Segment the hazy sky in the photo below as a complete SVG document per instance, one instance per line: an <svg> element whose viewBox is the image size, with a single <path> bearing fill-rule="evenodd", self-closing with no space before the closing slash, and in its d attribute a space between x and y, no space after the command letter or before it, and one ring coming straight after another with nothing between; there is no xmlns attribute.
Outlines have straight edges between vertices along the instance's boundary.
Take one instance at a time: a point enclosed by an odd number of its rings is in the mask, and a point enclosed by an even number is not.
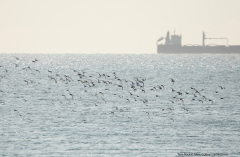
<svg viewBox="0 0 240 157"><path fill-rule="evenodd" d="M182 44L202 44L202 31L205 31L207 37L217 37L216 34L220 37L228 37L230 45L240 45L240 0L0 0L0 53L98 53L116 53L121 54L130 53L134 54L141 53L156 53L156 42L159 37L164 36L168 30L172 33L175 28L177 34L182 34ZM221 44L226 44L226 40L207 40L206 44L214 43Z"/></svg>

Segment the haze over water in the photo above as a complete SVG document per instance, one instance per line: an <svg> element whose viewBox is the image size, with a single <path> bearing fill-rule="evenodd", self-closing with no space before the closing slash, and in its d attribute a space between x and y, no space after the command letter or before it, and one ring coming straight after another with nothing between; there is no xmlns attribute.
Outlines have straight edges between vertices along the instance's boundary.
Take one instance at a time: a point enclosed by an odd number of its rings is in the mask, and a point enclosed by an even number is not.
<svg viewBox="0 0 240 157"><path fill-rule="evenodd" d="M225 153L229 156L236 156L240 155L239 147L240 143L240 87L240 55L236 54L223 55L211 54L201 54L193 55L189 54L167 55L162 54L132 55L95 54L91 55L76 54L0 54L0 156L7 156L176 156L180 153L186 152L193 153Z"/></svg>

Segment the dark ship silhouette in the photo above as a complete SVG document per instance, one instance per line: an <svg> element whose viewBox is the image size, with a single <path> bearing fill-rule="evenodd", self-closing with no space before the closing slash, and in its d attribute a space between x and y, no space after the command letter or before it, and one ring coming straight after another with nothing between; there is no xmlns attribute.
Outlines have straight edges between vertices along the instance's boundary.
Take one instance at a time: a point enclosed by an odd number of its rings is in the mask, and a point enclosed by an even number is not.
<svg viewBox="0 0 240 157"><path fill-rule="evenodd" d="M182 36L180 35L175 35L175 30L173 36L172 34L170 39L170 34L168 30L166 37L161 37L157 42L157 53L190 53L194 54L199 53L212 53L219 54L226 53L224 54L236 53L240 53L240 45L228 45L228 39L226 38L206 38L206 36L204 32L203 31L202 45L190 45L192 44L184 45L182 47L181 39L182 41ZM227 41L227 46L223 45L209 44L211 45L205 45L205 40L208 39L226 39ZM159 44L160 41L164 40L165 38L165 44Z"/></svg>

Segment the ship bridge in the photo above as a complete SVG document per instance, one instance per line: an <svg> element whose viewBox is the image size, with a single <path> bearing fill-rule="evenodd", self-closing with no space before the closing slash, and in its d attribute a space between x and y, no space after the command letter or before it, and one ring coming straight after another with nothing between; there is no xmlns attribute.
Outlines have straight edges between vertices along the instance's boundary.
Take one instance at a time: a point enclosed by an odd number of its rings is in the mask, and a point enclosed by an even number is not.
<svg viewBox="0 0 240 157"><path fill-rule="evenodd" d="M170 36L170 32L168 31L165 38L165 45L176 45L181 46L182 45L181 42L182 36L180 35L176 35L174 30L174 35L171 35L171 39Z"/></svg>

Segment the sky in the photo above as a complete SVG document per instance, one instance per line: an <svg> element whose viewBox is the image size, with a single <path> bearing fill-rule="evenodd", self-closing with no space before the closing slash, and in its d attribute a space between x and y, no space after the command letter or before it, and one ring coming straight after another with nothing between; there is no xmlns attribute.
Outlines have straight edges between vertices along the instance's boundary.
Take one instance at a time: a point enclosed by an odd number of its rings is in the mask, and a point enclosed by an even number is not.
<svg viewBox="0 0 240 157"><path fill-rule="evenodd" d="M228 38L229 45L240 45L240 0L0 0L0 53L70 53L93 54L99 53L104 54L152 54L157 53L156 41L161 37L166 35L168 30L172 35L175 29L176 34L182 35L182 44L197 44L202 45L202 32L205 31L206 37L213 38L219 38L223 37ZM227 45L227 40L206 40L206 45L214 43L221 45Z"/></svg>

